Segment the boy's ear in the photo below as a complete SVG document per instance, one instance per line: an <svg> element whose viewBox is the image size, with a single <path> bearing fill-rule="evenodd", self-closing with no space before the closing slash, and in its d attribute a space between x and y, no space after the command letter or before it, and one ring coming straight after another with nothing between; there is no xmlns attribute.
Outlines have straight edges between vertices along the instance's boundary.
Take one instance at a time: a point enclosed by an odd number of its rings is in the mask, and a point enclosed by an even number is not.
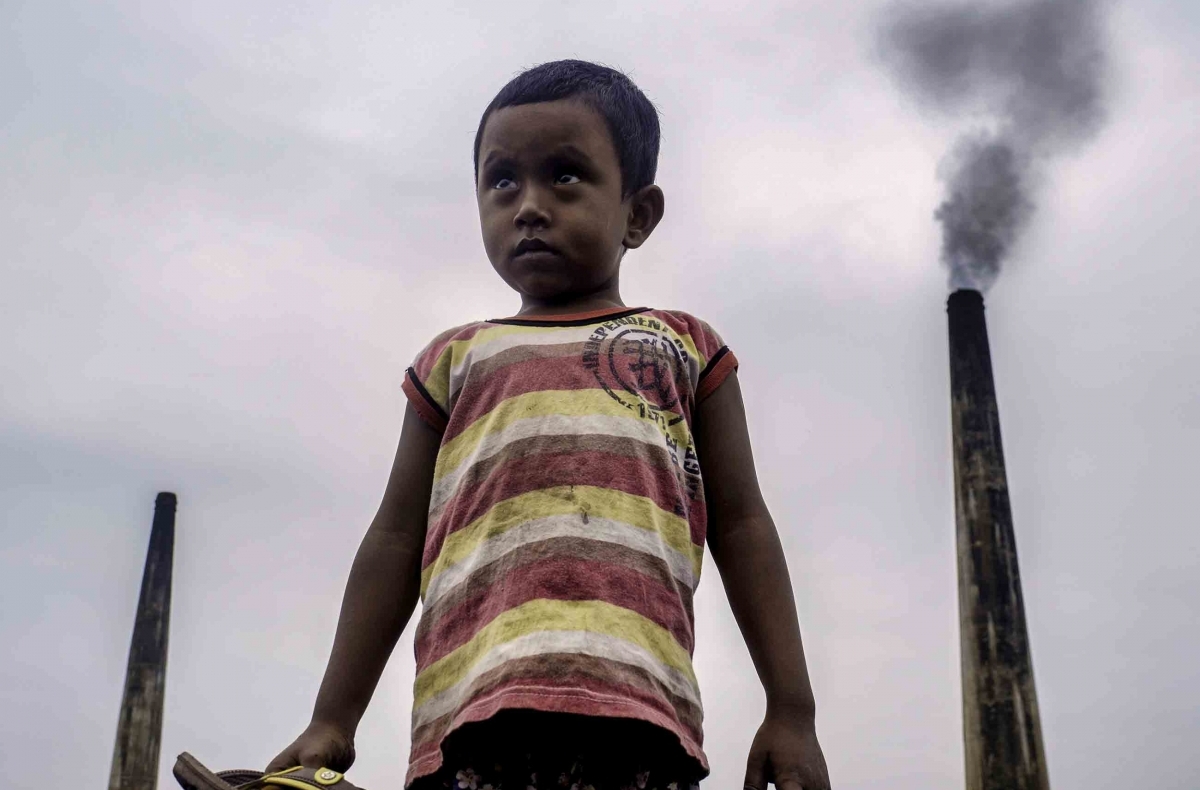
<svg viewBox="0 0 1200 790"><path fill-rule="evenodd" d="M664 194L659 186L651 184L639 190L629 198L629 210L627 227L623 242L624 248L633 249L641 246L651 234L664 215Z"/></svg>

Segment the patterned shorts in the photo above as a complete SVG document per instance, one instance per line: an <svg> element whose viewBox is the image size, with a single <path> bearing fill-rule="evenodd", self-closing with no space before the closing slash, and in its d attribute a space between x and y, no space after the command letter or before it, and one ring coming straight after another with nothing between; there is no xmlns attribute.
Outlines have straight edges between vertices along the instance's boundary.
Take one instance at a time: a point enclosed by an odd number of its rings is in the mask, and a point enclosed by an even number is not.
<svg viewBox="0 0 1200 790"><path fill-rule="evenodd" d="M410 790L696 790L699 766L688 762L676 737L655 726L641 721L506 709L484 722L466 725L443 743L444 765L432 775L417 780Z"/></svg>
<svg viewBox="0 0 1200 790"><path fill-rule="evenodd" d="M595 770L598 766L589 766L580 758L535 758L527 754L524 758L510 759L506 763L492 761L490 765L450 763L423 782L421 786L433 790L698 790L699 785L668 774L657 775L651 770Z"/></svg>

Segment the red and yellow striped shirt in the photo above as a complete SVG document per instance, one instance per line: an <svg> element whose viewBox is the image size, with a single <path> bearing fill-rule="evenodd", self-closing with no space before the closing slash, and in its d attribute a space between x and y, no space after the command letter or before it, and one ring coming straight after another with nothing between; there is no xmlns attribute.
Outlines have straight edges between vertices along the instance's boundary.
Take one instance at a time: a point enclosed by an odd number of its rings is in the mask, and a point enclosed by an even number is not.
<svg viewBox="0 0 1200 790"><path fill-rule="evenodd" d="M701 469L692 438L693 409L737 367L735 358L711 327L685 312L618 307L579 315L480 321L442 333L420 353L404 379L404 391L421 417L444 434L436 462L422 565L422 615L417 629L412 744L407 783L438 770L443 737L459 726L511 708L642 719L671 731L705 774L699 691L692 666L694 623L692 601L701 568L706 522Z"/></svg>

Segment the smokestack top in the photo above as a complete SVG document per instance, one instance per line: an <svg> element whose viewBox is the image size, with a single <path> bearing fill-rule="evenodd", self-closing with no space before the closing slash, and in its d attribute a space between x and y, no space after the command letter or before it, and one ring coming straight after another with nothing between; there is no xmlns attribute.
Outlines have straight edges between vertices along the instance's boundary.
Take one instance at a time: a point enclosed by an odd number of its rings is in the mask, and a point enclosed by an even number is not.
<svg viewBox="0 0 1200 790"><path fill-rule="evenodd" d="M992 383L991 360L986 323L984 299L981 291L973 289L959 289L951 293L947 300L947 306L952 379L954 391L972 391L978 398L994 399L994 388Z"/></svg>
<svg viewBox="0 0 1200 790"><path fill-rule="evenodd" d="M984 301L982 293L975 289L963 288L955 290L951 293L947 300L947 306L948 312L954 313L963 310L982 310Z"/></svg>
<svg viewBox="0 0 1200 790"><path fill-rule="evenodd" d="M155 506L156 510L168 510L175 512L177 505L177 498L175 493L169 492L161 492L156 495Z"/></svg>
<svg viewBox="0 0 1200 790"><path fill-rule="evenodd" d="M974 289L959 289L951 293L947 300L947 308L952 355L959 357L966 351L964 344L981 345L979 353L990 359L990 352L987 347L987 336L984 300L982 293Z"/></svg>

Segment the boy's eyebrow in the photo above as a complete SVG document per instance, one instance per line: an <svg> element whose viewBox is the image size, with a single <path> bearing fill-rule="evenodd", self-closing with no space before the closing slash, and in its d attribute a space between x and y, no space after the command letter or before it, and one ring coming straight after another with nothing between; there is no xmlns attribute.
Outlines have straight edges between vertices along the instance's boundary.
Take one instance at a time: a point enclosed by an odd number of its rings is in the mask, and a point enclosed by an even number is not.
<svg viewBox="0 0 1200 790"><path fill-rule="evenodd" d="M571 143L565 143L555 148L553 153L557 155L564 154L589 161L593 158L589 154Z"/></svg>
<svg viewBox="0 0 1200 790"><path fill-rule="evenodd" d="M494 160L511 161L512 157L507 153L499 150L494 149L486 154L481 164L485 167L491 164Z"/></svg>
<svg viewBox="0 0 1200 790"><path fill-rule="evenodd" d="M556 145L551 151L551 156L563 156L584 162L588 162L592 161L592 156L578 146L570 143L564 143L561 145Z"/></svg>
<svg viewBox="0 0 1200 790"><path fill-rule="evenodd" d="M571 143L565 143L551 148L548 155L553 156L567 156L589 162L593 159L586 151ZM495 162L509 163L514 161L514 157L507 152L497 149L493 149L484 156L481 163L481 168L487 167Z"/></svg>

